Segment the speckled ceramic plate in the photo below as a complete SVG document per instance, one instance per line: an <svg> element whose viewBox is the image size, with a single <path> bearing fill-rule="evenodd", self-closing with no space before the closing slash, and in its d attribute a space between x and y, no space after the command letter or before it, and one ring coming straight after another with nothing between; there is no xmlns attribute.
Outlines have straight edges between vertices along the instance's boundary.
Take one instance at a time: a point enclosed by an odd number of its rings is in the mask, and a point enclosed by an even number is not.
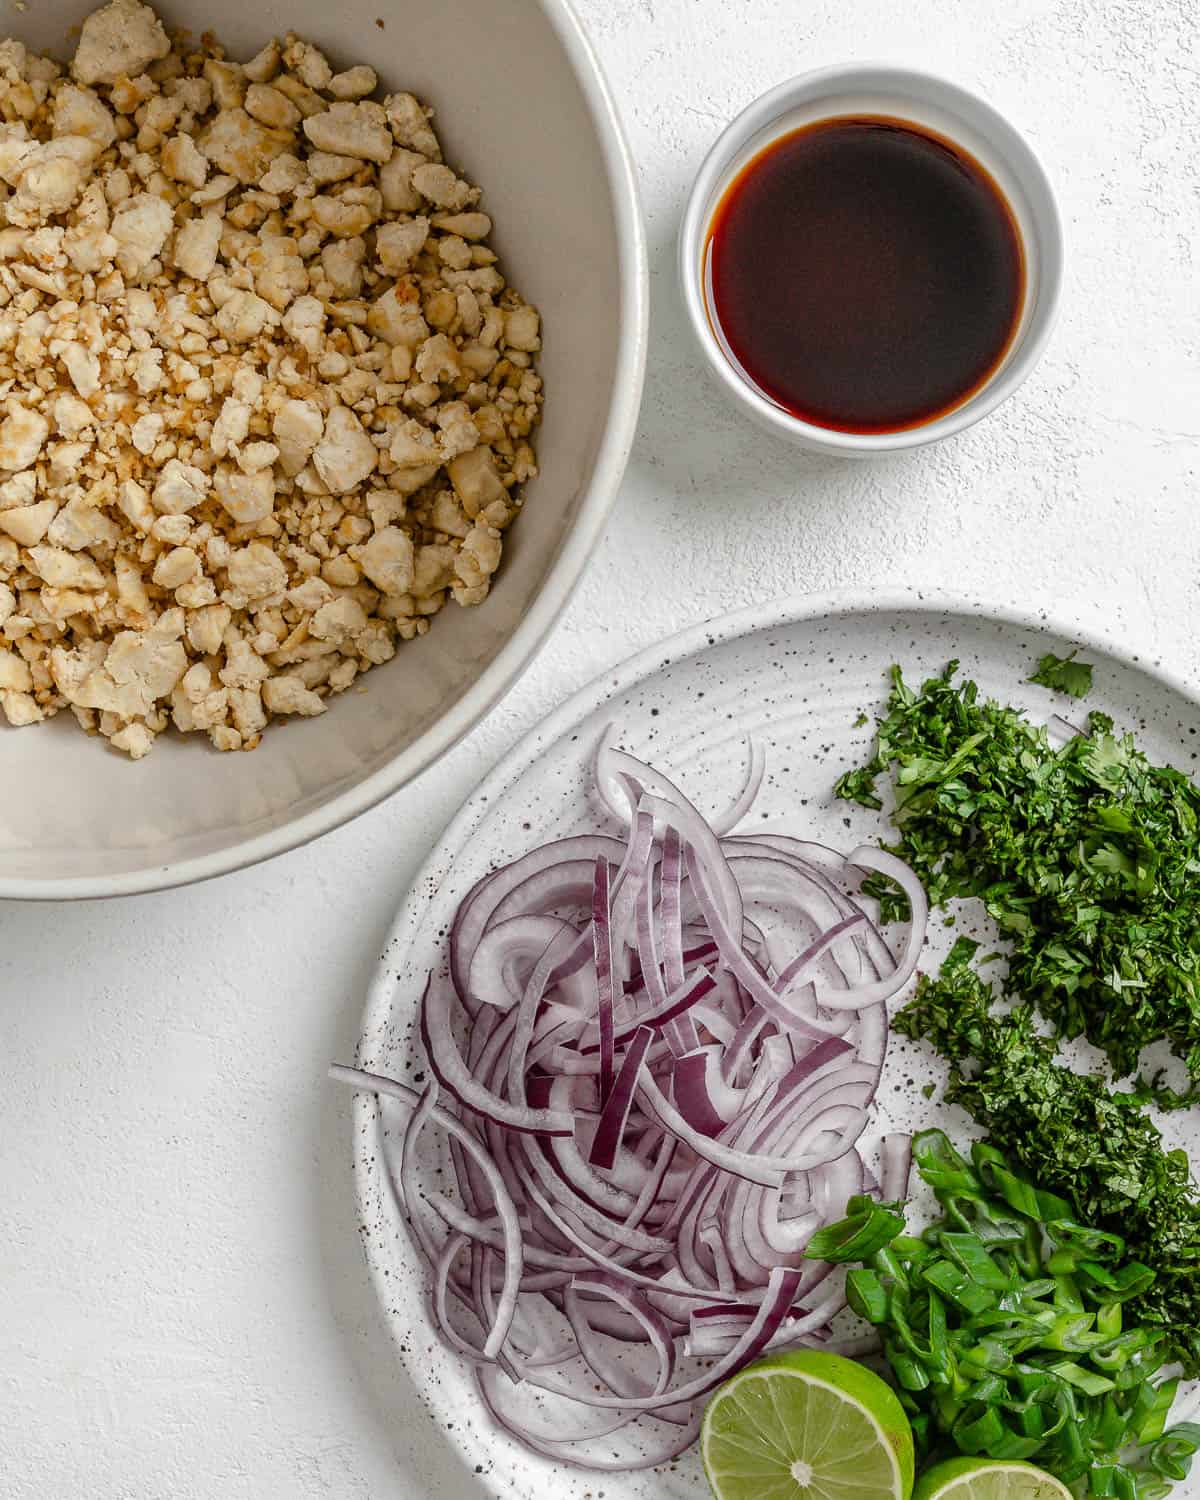
<svg viewBox="0 0 1200 1500"><path fill-rule="evenodd" d="M459 900L481 874L539 843L605 825L589 785L590 757L605 725L616 723L623 746L674 776L703 809L725 806L745 775L745 735L753 734L767 751L767 777L749 823L850 847L884 834L878 815L832 799L832 784L867 752L889 665L898 661L911 679L922 679L956 657L984 689L1045 719L1064 711L1064 700L1025 682L1041 653L1081 647L1097 668L1090 706L1109 712L1156 757L1191 770L1200 752L1200 706L1195 689L1122 649L1029 613L934 596L895 592L814 597L758 608L691 630L647 651L583 689L522 741L477 790L455 817L403 903L370 994L359 1056L360 1065L411 1082L424 1068L413 1024L426 973L440 958L447 929ZM399 1123L370 1097L358 1096L355 1114L355 1167L365 1244L383 1314L422 1398L479 1479L480 1493L510 1500L663 1500L708 1493L694 1454L665 1470L596 1474L553 1466L494 1429L479 1401L469 1369L433 1339L425 1314L423 1281L379 1168L379 1132ZM930 1118L921 1087L937 1076L928 1056L893 1039L875 1122L863 1139ZM934 924L930 958L947 935Z"/></svg>

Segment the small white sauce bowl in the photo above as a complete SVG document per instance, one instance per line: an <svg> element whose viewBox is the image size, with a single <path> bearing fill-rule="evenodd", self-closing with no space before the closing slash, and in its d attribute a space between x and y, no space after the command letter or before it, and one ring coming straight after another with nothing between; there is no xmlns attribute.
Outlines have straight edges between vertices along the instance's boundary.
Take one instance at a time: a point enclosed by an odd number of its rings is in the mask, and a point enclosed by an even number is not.
<svg viewBox="0 0 1200 1500"><path fill-rule="evenodd" d="M692 187L679 237L680 280L689 318L706 359L719 382L760 424L805 448L845 457L868 457L895 453L934 443L968 427L998 407L1026 378L1042 353L1056 317L1062 285L1064 255L1062 227L1053 191L1043 166L1025 139L988 103L960 86L933 75L876 63L833 65L782 83L756 100L723 131L706 158ZM1010 204L1023 242L1026 275L1025 296L1017 328L1003 359L988 380L961 404L923 424L895 432L857 433L828 428L798 418L766 394L734 362L722 339L706 294L710 225L726 191L739 172L773 142L814 121L848 115L886 115L932 130L963 148L989 172Z"/></svg>

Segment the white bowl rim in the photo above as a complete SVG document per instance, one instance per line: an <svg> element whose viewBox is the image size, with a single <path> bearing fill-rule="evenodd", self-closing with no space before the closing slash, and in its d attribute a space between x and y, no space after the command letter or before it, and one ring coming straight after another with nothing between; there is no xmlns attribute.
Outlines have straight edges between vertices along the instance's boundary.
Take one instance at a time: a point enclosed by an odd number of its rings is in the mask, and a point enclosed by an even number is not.
<svg viewBox="0 0 1200 1500"><path fill-rule="evenodd" d="M723 386L760 421L794 443L831 454L851 457L882 456L932 444L967 428L992 412L1022 384L1038 363L1054 327L1061 303L1065 256L1064 229L1054 187L1046 167L1024 133L984 97L951 78L932 72L869 59L820 67L788 78L759 96L729 122L708 151L689 192L678 238L678 275L684 303L696 337L711 368ZM865 78L883 78L900 94L918 99L929 85L956 103L965 117L989 142L1005 136L1021 157L1016 161L1004 153L1009 166L1031 198L1041 198L1046 216L1037 223L1047 242L1040 250L1037 308L1017 351L980 391L935 421L900 431L874 434L846 432L803 421L775 405L738 375L721 349L710 325L699 269L711 195L746 142L817 91L835 87L848 91Z"/></svg>
<svg viewBox="0 0 1200 1500"><path fill-rule="evenodd" d="M640 408L648 346L649 294L647 249L636 171L611 88L570 0L536 0L570 60L596 132L612 196L617 235L621 317L616 368L600 451L576 518L538 592L516 629L479 678L451 708L383 768L314 810L279 827L205 855L114 875L91 875L59 879L7 878L0 868L0 899L52 901L132 895L182 886L239 870L299 847L358 817L410 782L455 745L503 697L539 649L567 605L608 520L633 445Z"/></svg>

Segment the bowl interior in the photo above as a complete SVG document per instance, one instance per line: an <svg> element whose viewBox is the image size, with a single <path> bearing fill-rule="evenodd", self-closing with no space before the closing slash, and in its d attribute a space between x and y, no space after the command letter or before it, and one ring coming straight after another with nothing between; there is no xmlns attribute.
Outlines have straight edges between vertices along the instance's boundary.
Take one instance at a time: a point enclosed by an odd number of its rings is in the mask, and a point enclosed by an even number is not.
<svg viewBox="0 0 1200 1500"><path fill-rule="evenodd" d="M137 765L84 735L67 712L36 728L0 731L0 894L53 895L171 883L186 874L211 874L253 857L319 832L403 782L462 733L511 680L568 592L586 552L573 528L597 528L610 496L589 491L596 463L610 441L610 407L623 365L630 311L623 293L622 204L586 58L558 1L441 0L435 14L410 0L347 0L335 7L312 0L269 0L256 6L211 0L202 9L166 0L156 7L168 26L212 31L234 59L248 59L268 38L294 30L319 45L337 68L368 60L378 71L384 90L409 89L434 107L446 159L483 188L505 274L544 315L546 408L538 445L541 475L528 486L525 511L508 534L503 569L486 603L470 610L448 604L425 637L407 644L315 719L273 726L255 753L218 755L203 737L166 737ZM85 0L9 12L5 27L29 46L64 59L74 51L72 30L95 6Z"/></svg>

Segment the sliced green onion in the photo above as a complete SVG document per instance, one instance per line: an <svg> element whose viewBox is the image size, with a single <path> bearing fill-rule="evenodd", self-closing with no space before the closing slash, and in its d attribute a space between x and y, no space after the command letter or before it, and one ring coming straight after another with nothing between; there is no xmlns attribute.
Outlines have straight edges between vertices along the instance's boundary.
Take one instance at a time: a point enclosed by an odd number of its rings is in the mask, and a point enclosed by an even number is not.
<svg viewBox="0 0 1200 1500"><path fill-rule="evenodd" d="M1103 1336L1093 1332L1096 1314L1067 1311L1059 1314L1040 1339L1040 1345L1047 1349L1065 1352L1083 1352L1103 1343Z"/></svg>
<svg viewBox="0 0 1200 1500"><path fill-rule="evenodd" d="M846 1219L814 1238L810 1254L825 1260L855 1262L846 1274L847 1301L855 1312L881 1330L884 1354L914 1428L921 1458L957 1451L1003 1460L1030 1460L1073 1488L1075 1494L1109 1500L1163 1500L1173 1482L1187 1473L1200 1446L1200 1425L1167 1426L1178 1380L1153 1381L1163 1363L1170 1330L1134 1319L1129 1310L1155 1279L1142 1263L1126 1259L1123 1239L1077 1221L1067 1203L1043 1190L987 1143L975 1146L969 1164L941 1131L928 1131L914 1141L914 1162L942 1206L942 1218L916 1237L907 1234L897 1208L860 1197L849 1200Z"/></svg>
<svg viewBox="0 0 1200 1500"><path fill-rule="evenodd" d="M893 1206L885 1205L863 1194L849 1199L847 1217L813 1234L805 1251L805 1258L836 1264L867 1260L891 1243L904 1226L903 1215Z"/></svg>
<svg viewBox="0 0 1200 1500"><path fill-rule="evenodd" d="M1081 1225L1068 1215L1045 1223L1045 1231L1049 1239L1060 1249L1068 1249L1078 1252L1079 1258L1091 1261L1104 1260L1119 1260L1125 1253L1125 1243L1119 1236L1087 1226Z"/></svg>
<svg viewBox="0 0 1200 1500"><path fill-rule="evenodd" d="M948 1260L939 1259L925 1265L921 1271L922 1280L969 1314L978 1315L996 1307L997 1298L989 1291Z"/></svg>
<svg viewBox="0 0 1200 1500"><path fill-rule="evenodd" d="M889 1315L890 1300L888 1292L876 1271L869 1268L860 1268L849 1271L846 1280L847 1300L852 1310L859 1316L876 1326L885 1324Z"/></svg>
<svg viewBox="0 0 1200 1500"><path fill-rule="evenodd" d="M967 1162L954 1147L944 1132L935 1129L918 1133L912 1138L913 1160L922 1177L938 1195L978 1197L985 1196L982 1184Z"/></svg>
<svg viewBox="0 0 1200 1500"><path fill-rule="evenodd" d="M1187 1478L1190 1472L1192 1461L1200 1447L1200 1423L1182 1423L1168 1430L1151 1447L1147 1456L1147 1461L1154 1472L1168 1479L1179 1481Z"/></svg>
<svg viewBox="0 0 1200 1500"><path fill-rule="evenodd" d="M999 1292L1008 1289L1011 1280L999 1268L986 1248L974 1234L946 1232L940 1236L940 1244L946 1255L958 1265L966 1275L983 1287Z"/></svg>
<svg viewBox="0 0 1200 1500"><path fill-rule="evenodd" d="M1131 1412L1129 1421L1134 1443L1141 1445L1150 1444L1162 1436L1170 1410L1178 1391L1180 1380L1177 1376L1163 1381L1157 1386L1146 1383L1140 1389Z"/></svg>
<svg viewBox="0 0 1200 1500"><path fill-rule="evenodd" d="M1102 1395L1116 1388L1114 1382L1106 1377L1090 1372L1075 1362L1065 1361L1051 1367L1053 1373L1087 1395L1092 1396Z"/></svg>
<svg viewBox="0 0 1200 1500"><path fill-rule="evenodd" d="M1094 1262L1086 1261L1080 1263L1076 1270L1076 1276L1085 1294L1107 1302L1122 1302L1142 1295L1156 1280L1156 1272L1138 1261L1131 1261L1116 1269Z"/></svg>

